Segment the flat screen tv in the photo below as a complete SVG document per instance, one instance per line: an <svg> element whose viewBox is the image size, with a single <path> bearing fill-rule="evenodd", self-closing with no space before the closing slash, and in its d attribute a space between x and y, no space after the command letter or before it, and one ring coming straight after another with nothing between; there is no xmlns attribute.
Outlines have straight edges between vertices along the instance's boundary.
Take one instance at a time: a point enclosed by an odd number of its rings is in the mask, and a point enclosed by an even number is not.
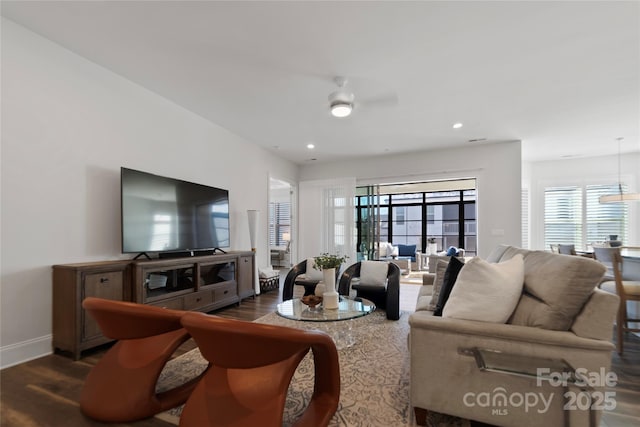
<svg viewBox="0 0 640 427"><path fill-rule="evenodd" d="M121 193L122 253L139 253L156 252L163 253L195 251L230 247L229 206L228 190L156 175L122 167L121 172Z"/></svg>

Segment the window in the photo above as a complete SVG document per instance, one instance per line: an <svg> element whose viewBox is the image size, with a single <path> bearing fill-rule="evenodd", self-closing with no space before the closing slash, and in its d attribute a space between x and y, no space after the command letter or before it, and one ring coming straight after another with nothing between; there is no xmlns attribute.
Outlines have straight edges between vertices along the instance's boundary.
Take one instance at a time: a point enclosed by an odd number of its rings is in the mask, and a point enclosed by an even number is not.
<svg viewBox="0 0 640 427"><path fill-rule="evenodd" d="M521 195L522 221L522 248L529 249L529 192L527 188L523 188Z"/></svg>
<svg viewBox="0 0 640 427"><path fill-rule="evenodd" d="M619 191L618 185L590 185L586 187L586 239L587 243L605 240L609 235L617 235L619 240L627 241L628 204L624 203L609 203L603 204L599 203L599 197L602 195L615 193ZM624 192L627 189L623 187Z"/></svg>
<svg viewBox="0 0 640 427"><path fill-rule="evenodd" d="M618 235L618 239L625 241L627 238L628 208L625 203L618 203L600 204L598 199L602 195L619 191L616 185L587 185L583 186L550 187L545 189L545 209L544 221L545 245L547 249L553 244L573 244L579 249L584 249L593 242L604 241L611 235Z"/></svg>
<svg viewBox="0 0 640 427"><path fill-rule="evenodd" d="M379 204L380 241L398 244L416 245L418 249L425 250L428 238L436 238L438 251L445 250L451 246L464 248L469 255L475 255L477 250L476 241L476 189L448 191L421 191L413 193L385 194L376 199L374 205ZM357 196L356 201L356 219L358 223L358 248L365 242L363 228L369 216L368 196ZM452 184L448 182L438 182L437 185L442 188ZM400 191L399 186L394 186Z"/></svg>
<svg viewBox="0 0 640 427"><path fill-rule="evenodd" d="M277 202L269 204L269 217L270 221L269 226L269 246L286 246L287 242L283 238L283 233L290 233L291 215L291 206L290 202Z"/></svg>
<svg viewBox="0 0 640 427"><path fill-rule="evenodd" d="M549 249L551 244L573 244L578 248L583 248L582 231L582 192L580 188L576 186L569 187L555 187L545 189L545 213L544 217L545 247Z"/></svg>

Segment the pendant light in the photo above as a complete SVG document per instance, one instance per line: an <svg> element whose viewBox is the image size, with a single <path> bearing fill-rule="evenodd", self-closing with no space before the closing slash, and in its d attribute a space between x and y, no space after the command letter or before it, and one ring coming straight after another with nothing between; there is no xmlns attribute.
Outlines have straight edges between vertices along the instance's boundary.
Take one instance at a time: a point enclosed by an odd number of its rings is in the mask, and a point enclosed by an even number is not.
<svg viewBox="0 0 640 427"><path fill-rule="evenodd" d="M617 203L629 201L640 201L640 193L624 193L623 190L621 180L621 158L620 147L621 141L625 138L619 137L615 139L618 141L618 193L604 195L599 198L599 203Z"/></svg>

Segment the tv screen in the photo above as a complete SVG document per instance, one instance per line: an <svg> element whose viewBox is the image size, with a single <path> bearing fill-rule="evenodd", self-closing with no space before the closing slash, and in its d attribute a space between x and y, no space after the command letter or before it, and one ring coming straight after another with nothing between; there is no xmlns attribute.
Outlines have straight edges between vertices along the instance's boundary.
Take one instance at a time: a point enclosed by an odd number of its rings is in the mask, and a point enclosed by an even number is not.
<svg viewBox="0 0 640 427"><path fill-rule="evenodd" d="M125 168L121 168L121 195L122 253L185 251L221 248L230 247L229 206L229 199L227 190L189 182Z"/></svg>

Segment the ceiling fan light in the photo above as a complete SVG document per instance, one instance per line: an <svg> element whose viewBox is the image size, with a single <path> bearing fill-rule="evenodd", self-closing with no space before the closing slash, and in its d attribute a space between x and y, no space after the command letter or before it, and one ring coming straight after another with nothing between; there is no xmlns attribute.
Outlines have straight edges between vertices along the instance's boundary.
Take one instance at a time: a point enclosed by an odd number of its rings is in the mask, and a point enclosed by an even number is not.
<svg viewBox="0 0 640 427"><path fill-rule="evenodd" d="M341 118L346 117L350 115L353 109L352 104L346 102L338 101L331 104L331 114L335 117Z"/></svg>

